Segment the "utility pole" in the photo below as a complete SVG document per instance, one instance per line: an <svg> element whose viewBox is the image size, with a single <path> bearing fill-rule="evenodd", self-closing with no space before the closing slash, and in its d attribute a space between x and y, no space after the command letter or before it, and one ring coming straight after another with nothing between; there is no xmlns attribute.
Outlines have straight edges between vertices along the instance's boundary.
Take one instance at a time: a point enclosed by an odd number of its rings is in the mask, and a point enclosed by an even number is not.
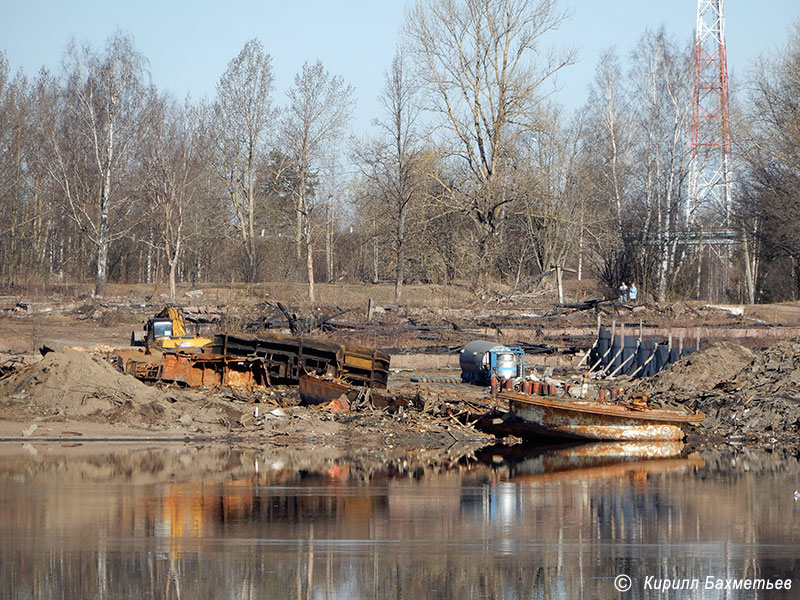
<svg viewBox="0 0 800 600"><path fill-rule="evenodd" d="M694 77L692 105L690 190L686 216L686 227L701 237L703 231L714 231L717 238L724 237L729 241L722 251L708 247L706 251L710 257L716 252L722 268L721 289L723 293L727 286L729 269L731 265L731 246L739 241L732 230L731 207L731 187L729 177L729 162L731 146L730 133L728 83L723 0L698 0L694 55ZM702 272L703 252L697 252L698 272ZM706 273L704 279L709 280Z"/></svg>

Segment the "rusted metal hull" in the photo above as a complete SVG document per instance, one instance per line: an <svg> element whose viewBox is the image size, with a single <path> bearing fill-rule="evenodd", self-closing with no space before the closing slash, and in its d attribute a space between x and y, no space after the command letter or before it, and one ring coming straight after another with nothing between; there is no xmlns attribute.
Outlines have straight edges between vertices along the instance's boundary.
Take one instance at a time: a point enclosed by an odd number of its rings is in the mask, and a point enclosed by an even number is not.
<svg viewBox="0 0 800 600"><path fill-rule="evenodd" d="M343 395L347 395L351 390L351 386L339 381L324 379L306 374L300 374L299 387L301 402L308 404L318 404L330 402L339 398Z"/></svg>
<svg viewBox="0 0 800 600"><path fill-rule="evenodd" d="M164 353L162 361L162 369L160 379L164 381L179 383L191 387L214 387L221 386L250 389L267 387L270 383L268 374L262 361L253 357L233 357L203 353L195 355L178 353Z"/></svg>
<svg viewBox="0 0 800 600"><path fill-rule="evenodd" d="M413 405L415 398L410 396L390 393L384 390L368 389L350 384L341 380L326 379L312 374L302 373L299 380L299 389L301 401L306 404L319 404L331 402L345 396L349 402L353 402L362 394L366 394L365 398L374 408L386 410L392 412L403 406Z"/></svg>
<svg viewBox="0 0 800 600"><path fill-rule="evenodd" d="M643 408L631 408L623 405L605 404L596 402L572 401L509 392L500 394L500 398L508 401L510 412L519 419L519 434L524 437L539 436L589 440L619 440L666 441L683 439L684 433L679 425L701 421L705 417L699 413L691 414L672 411Z"/></svg>

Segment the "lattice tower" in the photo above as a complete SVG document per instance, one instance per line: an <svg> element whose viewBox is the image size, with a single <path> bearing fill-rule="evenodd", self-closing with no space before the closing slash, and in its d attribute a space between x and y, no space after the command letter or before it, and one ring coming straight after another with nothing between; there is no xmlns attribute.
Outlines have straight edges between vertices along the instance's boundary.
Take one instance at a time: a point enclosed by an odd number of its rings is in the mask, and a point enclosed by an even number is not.
<svg viewBox="0 0 800 600"><path fill-rule="evenodd" d="M730 141L728 87L723 0L698 0L695 39L693 100L692 107L690 190L687 223L690 228L696 226L704 228L730 230L731 204L729 169Z"/></svg>

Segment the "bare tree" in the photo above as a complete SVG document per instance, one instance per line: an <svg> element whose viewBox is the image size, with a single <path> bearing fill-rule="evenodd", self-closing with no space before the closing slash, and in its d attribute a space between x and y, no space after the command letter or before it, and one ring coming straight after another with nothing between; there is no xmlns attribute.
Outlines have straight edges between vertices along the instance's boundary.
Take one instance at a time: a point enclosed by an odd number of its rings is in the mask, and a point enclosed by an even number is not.
<svg viewBox="0 0 800 600"><path fill-rule="evenodd" d="M26 80L21 74L11 80L9 70L9 66L4 53L0 52L0 224L0 271L5 275L22 275L23 263L29 256L23 248L29 215L25 209L25 167L26 161L25 142L25 130L28 117L24 99L26 95Z"/></svg>
<svg viewBox="0 0 800 600"><path fill-rule="evenodd" d="M283 147L294 162L297 178L293 193L297 221L296 238L299 254L301 243L305 250L309 302L315 303L312 212L316 203L309 193L309 184L318 175L318 169L323 166L325 152L333 150L332 145L340 139L349 121L354 103L352 86L345 84L341 77L331 75L318 60L314 65L305 63L300 73L296 75L294 87L287 92L288 104L284 112L283 129Z"/></svg>
<svg viewBox="0 0 800 600"><path fill-rule="evenodd" d="M476 226L480 273L485 273L493 259L494 243L508 214L504 207L514 200L507 192L502 172L513 168L514 149L521 135L541 129L543 84L562 68L572 62L572 53L544 53L541 48L542 37L549 31L557 28L566 15L558 11L555 0L420 0L409 14L407 30L421 76L430 95L430 108L440 116L437 123L446 133L444 153L462 159L465 169L465 179L460 179L458 186L447 184L459 205L457 209L467 211Z"/></svg>
<svg viewBox="0 0 800 600"><path fill-rule="evenodd" d="M277 114L271 106L271 95L274 83L270 56L265 53L261 43L255 39L246 43L239 55L231 61L217 84L217 96L214 106L215 126L218 136L217 143L216 164L219 175L225 183L233 212L234 223L245 253L245 279L251 282L257 280L258 272L255 220L257 209L257 189L258 160L264 156L264 136L268 126Z"/></svg>
<svg viewBox="0 0 800 600"><path fill-rule="evenodd" d="M579 274L582 269L584 249L588 250L587 254L597 276L612 288L632 278L630 257L623 241L625 230L623 221L628 218L632 201L631 176L634 166L632 159L632 110L620 64L613 49L601 54L595 70L595 77L589 88L589 96L586 105L577 113L575 126L581 142L581 154L574 174L577 186L576 192L582 203L580 214L583 222L579 232Z"/></svg>
<svg viewBox="0 0 800 600"><path fill-rule="evenodd" d="M132 38L118 31L108 42L102 55L89 47L78 48L73 42L68 49L65 59L65 80L60 104L61 124L50 136L55 158L49 168L58 184L69 214L81 232L96 247L95 294L102 295L107 281L109 249L112 242L126 235L130 227L126 219L134 209L135 187L130 179L132 154L141 137L144 120L145 59L134 47Z"/></svg>
<svg viewBox="0 0 800 600"><path fill-rule="evenodd" d="M597 200L608 206L615 222L617 236L621 239L623 232L622 218L630 166L629 153L631 133L630 110L626 105L625 93L622 87L622 77L617 58L613 51L609 50L601 55L596 70L595 79L589 90L589 100L583 114L586 125L584 133L584 145L587 158L593 159L595 172L598 176L595 185Z"/></svg>
<svg viewBox="0 0 800 600"><path fill-rule="evenodd" d="M633 175L638 192L635 198L638 221L630 224L631 229L638 232L637 253L640 266L651 260L656 297L661 301L665 300L680 270L682 261L677 232L685 230L686 183L688 174L691 79L690 53L688 48L681 49L668 39L663 28L655 32L648 31L643 34L632 73L635 103L632 115L638 135L633 139L634 149L633 159L641 166ZM651 249L657 254L652 257L646 256Z"/></svg>
<svg viewBox="0 0 800 600"><path fill-rule="evenodd" d="M191 216L191 212L200 192L198 184L206 173L203 167L206 158L203 133L196 109L187 104L181 108L168 98L156 96L151 101L151 130L148 143L141 148L144 194L152 208L154 224L161 238L155 245L157 249L164 253L169 269L168 275L170 299L176 298L176 284L178 267L182 259L187 241L187 223Z"/></svg>
<svg viewBox="0 0 800 600"><path fill-rule="evenodd" d="M529 150L522 163L523 152L519 151L521 172L509 181L509 193L516 201L511 205L513 217L522 236L509 236L512 248L519 244L526 248L524 258L532 264L531 274L544 272L555 265L563 266L576 249L582 218L580 200L575 192L574 177L577 149L576 139L552 124L547 132L543 131L537 134L537 141L529 140L525 145ZM555 124L561 121L555 114L550 121Z"/></svg>
<svg viewBox="0 0 800 600"><path fill-rule="evenodd" d="M736 216L742 230L746 265L751 277L758 280L759 295L762 300L796 300L800 295L800 195L800 81L800 23L791 26L786 45L774 53L760 58L754 66L751 77L749 99L743 118L736 121L738 148L747 165L746 177L738 192ZM756 290L751 287L747 290L750 302L756 298Z"/></svg>
<svg viewBox="0 0 800 600"><path fill-rule="evenodd" d="M394 58L390 70L386 75L383 92L380 99L385 111L384 116L375 122L381 130L381 137L357 151L357 158L364 174L378 199L378 203L391 224L391 235L395 269L395 302L401 302L405 275L407 239L409 231L409 214L415 202L419 201L423 159L417 123L420 110L415 97L416 88L409 74L403 53L398 52Z"/></svg>

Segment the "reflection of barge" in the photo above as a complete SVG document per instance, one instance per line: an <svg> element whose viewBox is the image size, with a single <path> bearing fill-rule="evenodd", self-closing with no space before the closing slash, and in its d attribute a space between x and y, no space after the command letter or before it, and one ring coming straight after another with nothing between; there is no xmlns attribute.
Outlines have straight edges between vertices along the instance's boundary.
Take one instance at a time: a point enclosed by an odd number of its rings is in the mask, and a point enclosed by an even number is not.
<svg viewBox="0 0 800 600"><path fill-rule="evenodd" d="M593 440L680 440L685 436L680 425L700 422L705 418L704 414L677 410L658 409L627 403L609 403L538 396L505 391L497 396L502 399L508 401L510 412L516 419L513 426L520 437L543 436L562 438Z"/></svg>
<svg viewBox="0 0 800 600"><path fill-rule="evenodd" d="M679 441L660 441L656 442L596 442L573 445L550 446L522 449L517 448L489 449L478 453L478 457L497 466L503 465L508 468L508 477L513 481L543 482L564 480L571 481L587 479L613 479L631 474L669 472L701 467L706 463L700 457L679 457L685 445Z"/></svg>

